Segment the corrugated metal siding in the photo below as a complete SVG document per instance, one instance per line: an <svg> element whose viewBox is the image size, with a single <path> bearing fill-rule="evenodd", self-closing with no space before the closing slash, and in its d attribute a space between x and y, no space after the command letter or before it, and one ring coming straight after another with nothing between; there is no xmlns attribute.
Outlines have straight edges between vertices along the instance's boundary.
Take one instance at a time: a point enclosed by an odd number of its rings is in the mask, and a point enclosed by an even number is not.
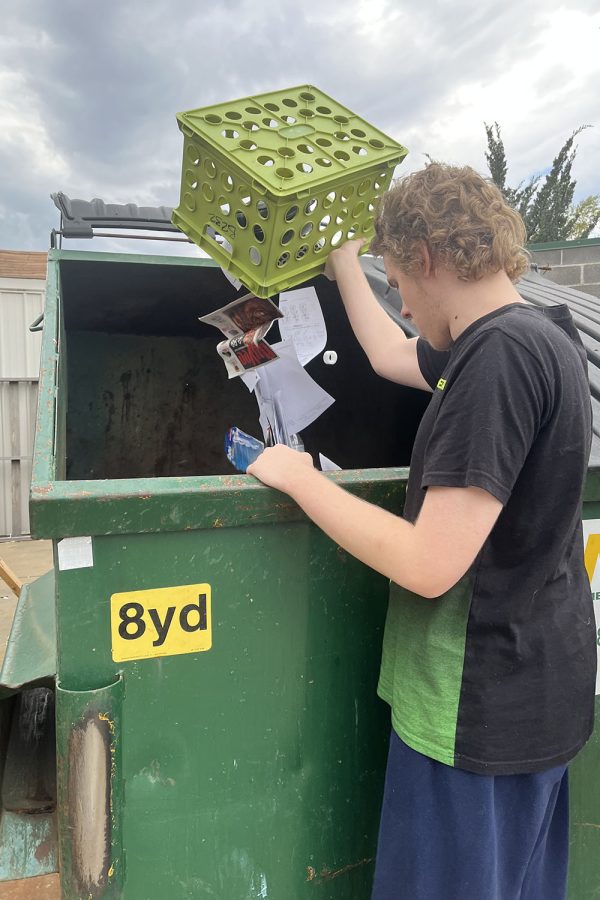
<svg viewBox="0 0 600 900"><path fill-rule="evenodd" d="M31 475L41 338L41 334L29 332L29 325L42 313L45 295L45 283L38 280L0 279L0 537L17 537L29 533L28 494Z"/></svg>

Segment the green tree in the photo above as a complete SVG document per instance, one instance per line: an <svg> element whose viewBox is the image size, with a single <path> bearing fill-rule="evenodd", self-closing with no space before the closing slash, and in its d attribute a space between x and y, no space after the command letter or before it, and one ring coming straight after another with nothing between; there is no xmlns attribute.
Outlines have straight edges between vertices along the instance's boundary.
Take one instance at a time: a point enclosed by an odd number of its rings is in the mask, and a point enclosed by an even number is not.
<svg viewBox="0 0 600 900"><path fill-rule="evenodd" d="M484 123L487 137L486 161L493 181L500 189L509 204L519 212L525 223L528 242L545 242L588 237L600 220L600 202L598 196L590 196L574 206L573 199L576 182L572 175L572 167L577 151L574 140L587 126L581 126L572 133L561 148L547 174L533 176L526 182L521 182L515 189L507 185L508 164L499 126L497 122L492 125Z"/></svg>
<svg viewBox="0 0 600 900"><path fill-rule="evenodd" d="M591 195L578 203L572 210L569 230L571 238L587 238L600 220L600 195Z"/></svg>

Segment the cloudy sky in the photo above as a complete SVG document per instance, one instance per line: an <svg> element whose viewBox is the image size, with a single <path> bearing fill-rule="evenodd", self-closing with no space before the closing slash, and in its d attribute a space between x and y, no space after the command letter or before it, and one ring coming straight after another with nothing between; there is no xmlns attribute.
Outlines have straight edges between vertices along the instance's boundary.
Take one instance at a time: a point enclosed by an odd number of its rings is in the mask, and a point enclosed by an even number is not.
<svg viewBox="0 0 600 900"><path fill-rule="evenodd" d="M600 14L597 0L526 0L501 4L494 0L391 0L304 3L299 0L223 0L211 4L196 0L58 0L0 0L0 248L46 250L50 228L57 225L58 215L48 195L60 189L71 197L170 206L178 203L182 139L175 120L175 112L310 82L409 148L404 171L422 167L427 152L437 159L470 164L485 173L485 122L500 122L509 163L509 183L515 184L548 167L563 141L582 123L594 126L580 135L574 174L577 180L576 199L600 192ZM98 239L93 249L113 249L111 241Z"/></svg>

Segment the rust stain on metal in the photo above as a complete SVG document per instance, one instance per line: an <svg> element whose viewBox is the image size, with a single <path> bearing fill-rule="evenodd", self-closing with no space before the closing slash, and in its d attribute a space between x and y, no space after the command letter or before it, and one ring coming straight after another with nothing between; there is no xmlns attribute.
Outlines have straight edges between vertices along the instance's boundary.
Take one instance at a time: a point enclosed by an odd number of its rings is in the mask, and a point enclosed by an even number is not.
<svg viewBox="0 0 600 900"><path fill-rule="evenodd" d="M224 527L224 525L223 520L219 517L218 517L214 520L213 524L213 528L220 528Z"/></svg>
<svg viewBox="0 0 600 900"><path fill-rule="evenodd" d="M99 719L108 723L109 730L113 735L115 731L115 724L106 713L99 713L98 716Z"/></svg>
<svg viewBox="0 0 600 900"><path fill-rule="evenodd" d="M37 861L41 863L55 850L57 840L48 838L46 840L39 844L35 851L35 857Z"/></svg>
<svg viewBox="0 0 600 900"><path fill-rule="evenodd" d="M365 858L355 863L347 865L337 870L330 870L327 866L323 866L321 870L318 874L312 865L307 867L307 882L315 881L319 883L330 881L351 871L362 866L373 862L374 857L369 858Z"/></svg>
<svg viewBox="0 0 600 900"><path fill-rule="evenodd" d="M53 484L46 484L44 485L39 485L35 487L35 492L38 494L47 494L52 493L53 489Z"/></svg>

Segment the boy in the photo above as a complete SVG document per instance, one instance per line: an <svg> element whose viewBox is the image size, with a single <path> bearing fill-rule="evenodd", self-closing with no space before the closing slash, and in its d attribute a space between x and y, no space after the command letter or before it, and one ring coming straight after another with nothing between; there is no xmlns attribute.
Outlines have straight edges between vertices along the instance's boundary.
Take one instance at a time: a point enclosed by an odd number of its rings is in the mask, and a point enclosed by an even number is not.
<svg viewBox="0 0 600 900"><path fill-rule="evenodd" d="M434 164L399 181L379 203L372 252L382 256L389 284L400 291L403 317L412 318L422 337L408 340L377 304L357 260L361 242L351 241L329 255L327 274L336 279L352 328L379 375L433 393L415 440L403 519L353 497L315 471L310 458L280 445L265 451L247 471L290 495L335 542L392 580L378 692L391 706L392 729L372 900L565 900L568 847L568 763L585 743L593 727L596 645L591 594L583 562L581 499L591 440L591 412L584 351L566 306L541 311L524 303L513 284L526 268L524 224L494 186L469 169Z"/></svg>

